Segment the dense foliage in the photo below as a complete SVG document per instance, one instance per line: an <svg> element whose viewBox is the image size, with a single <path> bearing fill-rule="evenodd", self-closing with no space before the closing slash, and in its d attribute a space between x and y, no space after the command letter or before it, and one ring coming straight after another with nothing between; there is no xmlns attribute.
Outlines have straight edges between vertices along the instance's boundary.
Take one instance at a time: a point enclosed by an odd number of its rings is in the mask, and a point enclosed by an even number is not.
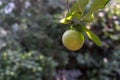
<svg viewBox="0 0 120 80"><path fill-rule="evenodd" d="M86 38L85 44L81 49L81 50L74 52L72 52L66 49L63 45L61 41L61 39L63 32L69 28L68 25L65 25L58 23L61 17L64 12L66 5L64 1L65 0L8 0L0 0L0 80L59 80L61 77L61 80L66 80L64 79L71 80L119 80L120 78L120 49L119 51L120 45L120 5L119 3L109 4L105 10L102 10L97 13L96 14L96 19L94 23L88 25L89 30L90 29L100 37L103 42L103 46L101 47L96 46L92 41ZM71 0L71 4L72 4L72 0Z"/></svg>

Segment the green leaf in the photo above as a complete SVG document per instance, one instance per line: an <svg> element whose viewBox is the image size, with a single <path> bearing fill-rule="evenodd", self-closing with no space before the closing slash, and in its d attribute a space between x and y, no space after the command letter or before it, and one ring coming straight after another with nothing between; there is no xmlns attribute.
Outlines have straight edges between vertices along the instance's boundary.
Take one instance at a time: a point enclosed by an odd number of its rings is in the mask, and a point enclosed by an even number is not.
<svg viewBox="0 0 120 80"><path fill-rule="evenodd" d="M85 8L89 1L90 0L83 0L85 1L81 0L77 0L79 1L75 3L74 4L71 9L71 11L76 11L77 8L77 11L81 12L82 13L83 13Z"/></svg>
<svg viewBox="0 0 120 80"><path fill-rule="evenodd" d="M88 16L97 11L100 9L103 9L105 6L109 1L110 0L89 0L89 2L86 7L84 13L83 17L84 16L88 15L86 16Z"/></svg>
<svg viewBox="0 0 120 80"><path fill-rule="evenodd" d="M69 16L69 17L64 18L60 20L60 23L66 24L70 24L71 22L71 17L73 16Z"/></svg>
<svg viewBox="0 0 120 80"><path fill-rule="evenodd" d="M67 13L66 18L61 20L61 23L68 24L70 23L70 21L78 19L76 20L79 20L81 22L88 22L88 23L93 21L94 19L93 15L92 14L98 10L104 8L106 4L107 4L109 0L77 0L79 1L75 2L71 8L69 13Z"/></svg>
<svg viewBox="0 0 120 80"><path fill-rule="evenodd" d="M66 17L72 16L72 18L75 18L80 19L81 18L85 8L89 1L90 0L79 0L75 3L74 3L70 10L70 11L67 15Z"/></svg>
<svg viewBox="0 0 120 80"><path fill-rule="evenodd" d="M91 31L85 27L82 27L82 31L83 29L84 31L87 35L96 45L101 46L102 46L102 42L98 36Z"/></svg>
<svg viewBox="0 0 120 80"><path fill-rule="evenodd" d="M94 15L92 13L90 16L82 18L81 20L82 22L86 22L90 23L90 22L94 21Z"/></svg>

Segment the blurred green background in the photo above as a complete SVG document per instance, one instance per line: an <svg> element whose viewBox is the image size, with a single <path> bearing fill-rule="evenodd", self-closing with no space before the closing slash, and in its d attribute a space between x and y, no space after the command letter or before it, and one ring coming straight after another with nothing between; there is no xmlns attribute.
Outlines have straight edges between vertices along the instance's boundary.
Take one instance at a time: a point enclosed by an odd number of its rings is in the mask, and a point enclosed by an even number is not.
<svg viewBox="0 0 120 80"><path fill-rule="evenodd" d="M73 52L66 49L63 45L61 41L62 34L67 30L69 29L69 25L64 25L59 23L59 20L65 16L64 14L66 10L66 4L65 0L0 0L0 80L120 80L120 1L118 0L113 0L108 4L104 10L98 11L98 13L96 13L96 17L95 22L94 22L88 26L88 27L100 37L103 42L103 46L101 47L96 46L93 42L86 38L86 40L84 45L79 51ZM74 1L76 0L70 0L70 6Z"/></svg>

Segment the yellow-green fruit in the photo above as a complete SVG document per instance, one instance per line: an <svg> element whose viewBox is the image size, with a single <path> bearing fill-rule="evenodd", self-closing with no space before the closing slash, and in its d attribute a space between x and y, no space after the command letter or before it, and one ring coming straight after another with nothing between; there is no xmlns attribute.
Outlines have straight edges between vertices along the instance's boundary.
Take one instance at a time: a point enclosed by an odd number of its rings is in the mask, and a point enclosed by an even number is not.
<svg viewBox="0 0 120 80"><path fill-rule="evenodd" d="M78 50L83 46L84 42L84 38L83 34L75 30L68 30L63 34L62 39L62 41L65 47L69 49L69 50L76 51Z"/></svg>

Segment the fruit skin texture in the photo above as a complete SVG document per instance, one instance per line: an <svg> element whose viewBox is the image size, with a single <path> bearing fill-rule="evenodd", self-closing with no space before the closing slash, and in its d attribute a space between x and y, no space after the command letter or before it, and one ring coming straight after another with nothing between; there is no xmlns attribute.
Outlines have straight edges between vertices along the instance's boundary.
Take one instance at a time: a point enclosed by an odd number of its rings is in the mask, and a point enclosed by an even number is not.
<svg viewBox="0 0 120 80"><path fill-rule="evenodd" d="M84 43L84 38L83 34L75 30L68 30L66 31L65 31L62 37L62 41L64 46L70 50L75 51L79 50L83 45Z"/></svg>

